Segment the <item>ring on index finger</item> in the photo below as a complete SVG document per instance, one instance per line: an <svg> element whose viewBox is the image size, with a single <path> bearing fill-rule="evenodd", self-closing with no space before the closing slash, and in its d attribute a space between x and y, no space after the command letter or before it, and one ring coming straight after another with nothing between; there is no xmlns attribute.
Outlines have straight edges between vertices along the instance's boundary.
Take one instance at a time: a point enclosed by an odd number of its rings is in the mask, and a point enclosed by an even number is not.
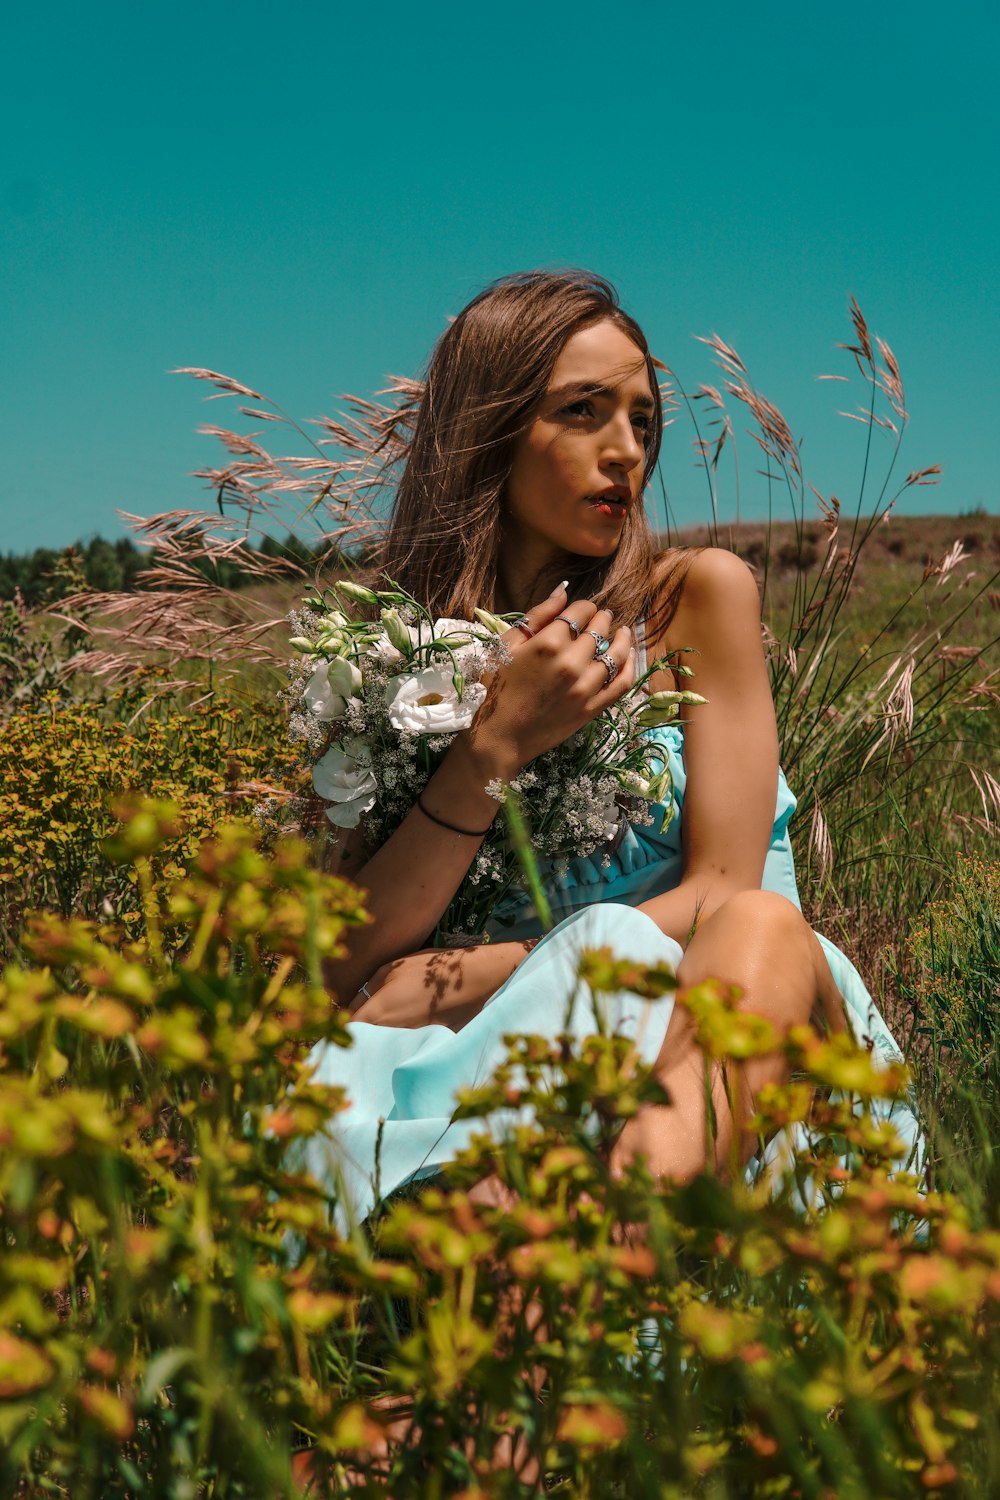
<svg viewBox="0 0 1000 1500"><path fill-rule="evenodd" d="M526 617L522 617L513 623L512 628L520 630L530 639L535 637L536 632L529 624Z"/></svg>
<svg viewBox="0 0 1000 1500"><path fill-rule="evenodd" d="M595 640L595 658L599 657L603 657L608 650L610 645L610 641L606 636L595 630L589 630L587 633Z"/></svg>
<svg viewBox="0 0 1000 1500"><path fill-rule="evenodd" d="M567 624L570 630L572 638L574 641L579 637L581 628L574 619L561 613L557 618Z"/></svg>

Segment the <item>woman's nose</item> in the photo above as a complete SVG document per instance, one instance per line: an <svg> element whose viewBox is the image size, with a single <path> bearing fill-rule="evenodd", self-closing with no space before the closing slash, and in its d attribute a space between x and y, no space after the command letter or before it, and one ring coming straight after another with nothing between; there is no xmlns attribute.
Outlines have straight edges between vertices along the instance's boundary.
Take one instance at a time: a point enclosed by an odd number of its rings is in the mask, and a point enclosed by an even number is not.
<svg viewBox="0 0 1000 1500"><path fill-rule="evenodd" d="M625 414L614 422L609 432L604 454L605 461L609 463L618 463L629 471L644 460L645 450L636 433L630 413Z"/></svg>

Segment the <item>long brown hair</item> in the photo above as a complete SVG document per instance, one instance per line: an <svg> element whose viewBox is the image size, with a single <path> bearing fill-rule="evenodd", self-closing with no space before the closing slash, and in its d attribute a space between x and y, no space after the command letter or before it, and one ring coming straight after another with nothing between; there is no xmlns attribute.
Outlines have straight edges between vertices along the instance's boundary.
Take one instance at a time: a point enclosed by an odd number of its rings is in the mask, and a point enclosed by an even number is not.
<svg viewBox="0 0 1000 1500"><path fill-rule="evenodd" d="M655 366L641 327L621 308L616 289L600 275L578 270L555 272L537 270L502 277L481 291L452 322L433 350L423 386L414 388L402 425L411 426L389 526L375 561L378 571L399 583L437 614L471 618L474 607L494 608L500 551L503 495L512 466L515 441L530 423L547 390L556 361L567 340L582 327L609 320L630 339L645 358L654 406L642 480L643 491L656 468L664 420ZM661 630L674 609L686 568L681 554L665 569L658 561L654 537L641 504L629 509L619 546L609 559L567 555L565 566L571 597L589 597L611 610L617 623L633 624L652 610L657 616L654 627Z"/></svg>

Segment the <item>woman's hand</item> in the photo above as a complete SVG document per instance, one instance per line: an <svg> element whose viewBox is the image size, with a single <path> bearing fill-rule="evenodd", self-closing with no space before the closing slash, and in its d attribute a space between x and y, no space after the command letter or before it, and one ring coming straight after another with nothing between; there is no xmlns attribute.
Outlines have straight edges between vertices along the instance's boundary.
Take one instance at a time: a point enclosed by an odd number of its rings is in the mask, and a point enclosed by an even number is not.
<svg viewBox="0 0 1000 1500"><path fill-rule="evenodd" d="M532 946L533 942L484 944L473 948L447 949L426 949L382 965L355 998L350 1007L353 1019L383 1025L412 1028L434 1023L445 1025L456 1031L481 1010L485 1003L516 969Z"/></svg>
<svg viewBox="0 0 1000 1500"><path fill-rule="evenodd" d="M475 758L482 758L502 780L510 780L533 759L566 740L629 690L635 682L635 656L629 627L613 628L612 615L586 599L568 603L562 586L524 617L531 635L515 626L503 636L514 660L496 673L486 701L464 737ZM611 643L601 654L593 632Z"/></svg>

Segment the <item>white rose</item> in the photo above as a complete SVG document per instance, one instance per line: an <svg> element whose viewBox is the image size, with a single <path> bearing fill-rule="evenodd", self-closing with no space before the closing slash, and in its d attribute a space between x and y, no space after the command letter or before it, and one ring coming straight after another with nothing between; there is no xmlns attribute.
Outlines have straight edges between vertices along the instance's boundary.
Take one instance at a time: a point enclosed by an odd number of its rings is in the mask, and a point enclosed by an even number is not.
<svg viewBox="0 0 1000 1500"><path fill-rule="evenodd" d="M466 683L461 699L455 689L450 661L447 666L431 666L419 672L400 675L389 684L388 712L390 720L397 730L424 735L449 734L468 728L486 696L486 687L478 683Z"/></svg>
<svg viewBox="0 0 1000 1500"><path fill-rule="evenodd" d="M356 827L363 813L369 811L374 805L377 787L376 779L365 757L365 747L360 739L350 739L341 746L334 746L318 761L313 770L313 784L317 793L334 804L327 811L327 817L335 826L347 828Z"/></svg>
<svg viewBox="0 0 1000 1500"><path fill-rule="evenodd" d="M310 712L320 721L331 721L342 717L346 710L348 700L359 690L362 684L362 676L356 665L345 659L339 658L331 662L324 662L316 667L303 691L303 698Z"/></svg>

